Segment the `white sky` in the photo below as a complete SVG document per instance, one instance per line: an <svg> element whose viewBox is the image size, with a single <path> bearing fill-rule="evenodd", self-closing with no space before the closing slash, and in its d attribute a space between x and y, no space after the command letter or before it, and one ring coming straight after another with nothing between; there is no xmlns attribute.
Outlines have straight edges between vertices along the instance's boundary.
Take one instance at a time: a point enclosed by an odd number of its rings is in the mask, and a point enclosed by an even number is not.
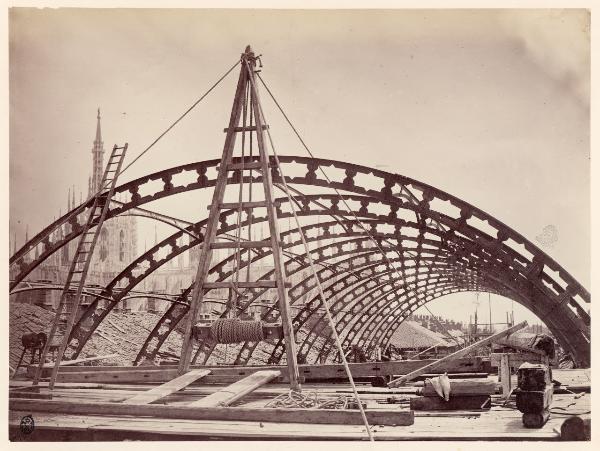
<svg viewBox="0 0 600 451"><path fill-rule="evenodd" d="M248 43L263 56L263 76L317 156L354 162L409 176L457 196L491 214L534 242L548 224L557 228L558 242L543 249L585 286L590 287L589 15L582 10L498 11L392 10L388 11L33 10L13 9L10 15L10 221L22 245L26 223L31 236L66 208L66 192L73 184L86 195L97 106L102 110L105 150L127 141L130 146L129 160L138 154L234 63ZM144 158L123 175L123 181L175 165L220 157L236 76L232 75ZM304 154L267 99L262 97L279 154ZM188 197L176 204L152 206L193 221L206 214L205 205ZM460 309L456 301L431 303L432 311L468 321L474 295L463 295ZM140 246L154 241L154 231L140 238ZM503 319L510 303L496 303Z"/></svg>

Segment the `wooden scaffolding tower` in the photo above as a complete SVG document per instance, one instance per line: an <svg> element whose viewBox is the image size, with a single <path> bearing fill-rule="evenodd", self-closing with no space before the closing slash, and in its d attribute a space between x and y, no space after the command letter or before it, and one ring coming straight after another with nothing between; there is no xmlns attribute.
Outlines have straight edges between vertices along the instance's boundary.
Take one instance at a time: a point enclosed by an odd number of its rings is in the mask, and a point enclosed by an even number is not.
<svg viewBox="0 0 600 451"><path fill-rule="evenodd" d="M265 141L265 131L268 127L263 116L255 75L257 58L249 45L241 57L240 63L241 67L229 123L226 134L222 157L218 173L199 259L199 263L190 305L178 373L182 375L189 371L193 345L193 329L202 306L207 289L224 288L231 289L234 298L240 289L257 288L276 288L282 322L291 390L300 390L296 345L290 312L286 282L286 276L275 205L271 172L274 162L270 161ZM213 249L236 249L239 255L241 246L245 249L258 248L271 248L274 262L275 280L238 281L236 277L233 281L208 283L207 278L211 263ZM243 210L250 216L253 208L266 208L270 235L269 239L261 241L216 242L216 235L221 211L225 209L236 209L240 215ZM238 203L224 203L224 197L230 174L236 173L240 176L231 178L242 182L247 173L252 177L253 171L257 171L261 176L264 194L264 201L243 201L241 187ZM233 161L236 138L239 133L243 133L242 144L247 133L255 137L258 150L258 159L245 157L243 145L240 158ZM246 116L248 112L250 116L250 125L246 126ZM241 233L238 221L238 238ZM245 122L240 126L242 115Z"/></svg>

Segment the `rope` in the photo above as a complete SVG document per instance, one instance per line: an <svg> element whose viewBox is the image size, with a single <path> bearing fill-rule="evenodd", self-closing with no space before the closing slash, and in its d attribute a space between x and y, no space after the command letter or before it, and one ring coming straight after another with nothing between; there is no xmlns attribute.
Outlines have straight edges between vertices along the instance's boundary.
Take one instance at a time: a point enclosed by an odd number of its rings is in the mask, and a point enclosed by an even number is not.
<svg viewBox="0 0 600 451"><path fill-rule="evenodd" d="M331 398L319 400L318 393L317 391L310 392L299 392L292 390L288 392L280 395L268 402L265 406L267 408L291 408L314 409L346 409L348 405L348 396L344 395L340 395L332 399Z"/></svg>
<svg viewBox="0 0 600 451"><path fill-rule="evenodd" d="M139 159L146 153L163 137L203 100L212 90L238 66L240 60L237 60L235 64L223 75L195 102L173 123L160 135L139 155L130 163L125 168L120 171L119 176L120 176ZM47 234L40 237L39 241L32 245L28 251L34 248L42 241L45 236L47 236L69 221L73 216L77 215L83 211L85 206L84 202L64 218L66 219L54 228L49 230ZM92 197L98 196L102 191L103 187L100 188Z"/></svg>
<svg viewBox="0 0 600 451"><path fill-rule="evenodd" d="M196 101L174 122L145 149L130 163L121 171L120 175L121 175L147 152L163 137L173 128L189 113L224 79L238 66L240 60L236 60L236 63L223 75Z"/></svg>
<svg viewBox="0 0 600 451"><path fill-rule="evenodd" d="M316 158L310 150L295 127L290 120L264 81L259 72L257 75L262 84L281 113L311 158ZM331 187L354 218L356 222L364 231L390 265L392 264L389 259L381 247L352 209L341 194L335 187ZM448 337L454 340L460 348L460 344L457 338L450 334L444 326L437 319L425 303L423 306L433 318L445 334ZM319 166L319 170L330 185L332 185L332 181L327 175L322 167ZM404 277L394 265L393 268L397 274L404 279ZM400 258L404 257L396 250ZM417 279L413 285L416 287ZM267 133L271 136L267 129ZM285 186L285 180L283 182Z"/></svg>
<svg viewBox="0 0 600 451"><path fill-rule="evenodd" d="M231 343L237 343L249 341L254 342L262 341L265 337L263 331L263 325L262 321L243 321L236 318L225 318L215 320L211 326L211 334L217 342L226 344Z"/></svg>
<svg viewBox="0 0 600 451"><path fill-rule="evenodd" d="M374 441L370 426L363 407L350 370L342 348L342 345L339 337L327 302L325 298L323 289L312 259L309 248L300 224L285 178L282 173L282 184L286 192L294 219L300 235L310 267L319 290L320 297L327 316L328 322L331 329L347 375L360 411L363 422L370 441ZM267 133L273 154L280 172L281 167L274 145L270 131L267 128ZM249 73L249 79L252 85L253 92L257 92L257 88L254 82L253 73L247 61L244 62ZM264 115L261 104L257 102L259 112L265 124Z"/></svg>

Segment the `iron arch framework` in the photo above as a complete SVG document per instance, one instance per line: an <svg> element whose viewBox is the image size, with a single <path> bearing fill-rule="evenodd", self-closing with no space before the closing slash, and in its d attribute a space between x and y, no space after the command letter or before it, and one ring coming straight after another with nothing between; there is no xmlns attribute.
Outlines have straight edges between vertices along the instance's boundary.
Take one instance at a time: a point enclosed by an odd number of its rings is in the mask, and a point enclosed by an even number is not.
<svg viewBox="0 0 600 451"><path fill-rule="evenodd" d="M331 216L333 221L302 226L312 242L328 241L325 245L310 250L320 266L319 275L334 314L339 318L338 329L345 345L357 343L371 350L376 346L387 344L399 324L420 306L449 293L463 291L486 291L510 298L526 307L542 319L565 349L573 355L579 365L590 365L590 316L586 310L591 300L589 292L555 261L516 231L479 209L441 190L407 177L371 168L338 161L292 156L279 156L280 168L273 164L272 175L274 184L281 183L283 173L288 186L321 188L323 193L297 196L295 209L300 217ZM107 285L81 316L70 336L70 355L79 354L95 329L121 300L143 280L178 255L202 243L205 220L178 230L133 261ZM171 168L125 183L114 190L119 202L111 203L107 219L127 214L145 204L185 192L214 187L219 160L210 160ZM51 224L22 247L10 259L12 289L25 280L35 268L81 233L91 201L87 201ZM331 343L317 339L325 320L320 310L315 281L310 276L298 281L290 290L290 302L298 310L293 321L301 341L299 348L302 353L314 352L318 361L332 355ZM187 313L189 288L165 312L140 348L136 363L155 355L168 336ZM211 267L211 280L226 280L233 275L229 257ZM286 265L289 274L300 274L309 267L306 257L288 255ZM237 228L234 210L221 213L218 235L223 235ZM234 363L247 363L257 347L257 343L243 343ZM284 355L282 342L267 346L268 363L280 362ZM195 359L205 363L215 348L215 343L203 342L196 351ZM286 249L300 244L299 230L291 229L282 236ZM277 200L278 218L283 219L293 216L287 198ZM243 311L265 292L255 289L238 311ZM252 213L241 225L256 224L267 219ZM251 263L269 257L269 251L254 251ZM261 175L244 176L243 183L261 183ZM240 171L232 171L229 183L239 183L242 179ZM276 302L263 315L279 315ZM344 202L332 191L332 187L343 193ZM192 236L188 244L180 244L184 235ZM320 174L321 168L327 172L329 181ZM382 248L388 257L384 259L377 248ZM378 242L375 248L369 235Z"/></svg>

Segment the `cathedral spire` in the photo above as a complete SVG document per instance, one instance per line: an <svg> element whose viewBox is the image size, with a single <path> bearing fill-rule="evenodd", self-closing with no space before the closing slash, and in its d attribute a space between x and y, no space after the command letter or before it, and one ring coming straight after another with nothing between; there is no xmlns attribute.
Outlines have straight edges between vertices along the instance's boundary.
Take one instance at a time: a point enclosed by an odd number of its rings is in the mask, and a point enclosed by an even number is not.
<svg viewBox="0 0 600 451"><path fill-rule="evenodd" d="M103 173L103 158L104 152L101 131L101 121L100 110L98 107L97 114L97 123L96 136L93 145L92 153L93 157L93 173L91 179L90 196L94 195L100 189Z"/></svg>
<svg viewBox="0 0 600 451"><path fill-rule="evenodd" d="M97 112L97 126L96 133L95 142L102 142L101 129L101 124L100 120L101 118L100 114L100 110L98 107Z"/></svg>

